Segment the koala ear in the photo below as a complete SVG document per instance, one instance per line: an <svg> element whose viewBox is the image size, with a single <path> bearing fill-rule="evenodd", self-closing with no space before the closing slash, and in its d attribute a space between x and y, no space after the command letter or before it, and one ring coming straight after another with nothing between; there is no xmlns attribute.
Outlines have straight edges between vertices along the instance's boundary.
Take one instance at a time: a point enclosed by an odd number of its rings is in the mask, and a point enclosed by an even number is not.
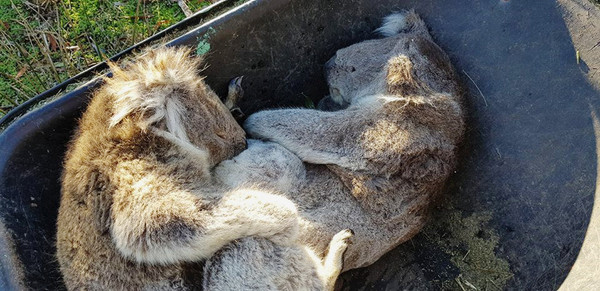
<svg viewBox="0 0 600 291"><path fill-rule="evenodd" d="M192 94L198 88L202 87L202 78L196 72L202 59L190 56L191 50L187 48L160 48L145 56L129 67L122 69L114 64L110 64L113 74L112 78L104 78L105 84L104 88L113 98L113 113L111 117L109 127L114 127L126 118L136 117L137 125L146 130L158 123L163 123L167 131L182 140L189 141L185 130L186 118L186 108L183 100L184 96Z"/></svg>
<svg viewBox="0 0 600 291"><path fill-rule="evenodd" d="M296 155L303 161L315 164L331 164L354 170L366 170L366 163L363 152L358 146L356 141L360 132L352 129L357 124L365 123L359 119L363 116L359 110L345 110L332 112L304 109L282 109L264 111L253 114L244 122L244 127L248 134L255 138L272 141L281 145Z"/></svg>

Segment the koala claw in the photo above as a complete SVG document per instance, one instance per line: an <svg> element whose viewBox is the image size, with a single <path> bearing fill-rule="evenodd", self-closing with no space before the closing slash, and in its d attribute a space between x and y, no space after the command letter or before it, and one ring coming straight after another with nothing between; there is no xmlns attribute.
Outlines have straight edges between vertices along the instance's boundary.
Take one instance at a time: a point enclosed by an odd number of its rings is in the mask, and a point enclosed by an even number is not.
<svg viewBox="0 0 600 291"><path fill-rule="evenodd" d="M244 75L239 77L233 78L229 83L228 90L228 94L224 102L227 108L231 110L234 110L237 102L242 99L244 92L241 84L242 84L243 79Z"/></svg>
<svg viewBox="0 0 600 291"><path fill-rule="evenodd" d="M241 87L242 81L244 77L245 76L241 76L239 77L233 78L230 82L230 86L237 86Z"/></svg>

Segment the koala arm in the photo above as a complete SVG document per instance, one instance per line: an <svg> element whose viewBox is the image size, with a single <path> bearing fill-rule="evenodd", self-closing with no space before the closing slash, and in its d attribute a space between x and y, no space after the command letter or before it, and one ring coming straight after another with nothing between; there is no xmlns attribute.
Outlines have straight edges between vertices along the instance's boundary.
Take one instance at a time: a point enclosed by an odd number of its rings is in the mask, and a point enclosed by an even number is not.
<svg viewBox="0 0 600 291"><path fill-rule="evenodd" d="M234 188L249 186L255 186L264 189L272 189L281 193L289 193L299 188L305 180L306 171L303 163L298 157L277 143L248 139L247 142L248 147L243 152L231 159L223 161L214 168L214 176L224 184Z"/></svg>
<svg viewBox="0 0 600 291"><path fill-rule="evenodd" d="M298 156L302 161L315 164L333 164L353 170L360 170L366 167L366 162L360 148L359 142L355 135L358 131L353 129L362 124L363 115L368 113L350 109L333 112L322 111L307 109L281 109L262 111L251 115L244 124L244 128L251 137L272 141L279 144Z"/></svg>
<svg viewBox="0 0 600 291"><path fill-rule="evenodd" d="M255 190L241 189L225 193L223 197L212 203L206 202L199 198L199 193L193 193L174 186L170 179L147 172L129 187L118 187L113 197L112 218L110 233L115 246L121 254L138 262L157 264L170 264L207 258L229 242L247 236L257 236L266 238L282 245L289 244L294 240L298 230L297 211L294 204L287 199L280 196Z"/></svg>

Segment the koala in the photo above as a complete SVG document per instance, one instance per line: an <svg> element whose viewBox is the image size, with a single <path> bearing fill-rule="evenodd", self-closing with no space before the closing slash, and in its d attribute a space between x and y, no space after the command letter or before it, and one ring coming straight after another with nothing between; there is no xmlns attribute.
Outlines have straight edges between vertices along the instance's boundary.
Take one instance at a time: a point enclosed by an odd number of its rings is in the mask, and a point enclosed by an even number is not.
<svg viewBox="0 0 600 291"><path fill-rule="evenodd" d="M341 271L341 260L349 235L344 230L333 240L330 266L309 258L316 257L310 248L297 243L299 224L297 205L282 194L274 191L283 187L275 184L271 192L257 184L225 184L226 178L217 178L215 169L218 164L226 163L246 149L245 133L230 113L241 92L239 79L233 79L225 106L198 74L201 58L190 56L189 48L162 48L152 51L124 70L111 63L112 77L104 79L104 84L95 92L68 147L62 177L61 199L57 223L57 257L66 287L71 290L186 290L192 288L185 279L185 264L211 258L226 245L244 239L258 245L276 245L287 250L291 260L287 268L302 270L296 274L303 280L310 278L315 290L320 290ZM302 178L302 169L294 169L288 176Z"/></svg>
<svg viewBox="0 0 600 291"><path fill-rule="evenodd" d="M446 181L455 168L457 149L463 138L465 127L462 91L458 77L445 53L433 41L423 20L413 11L405 11L387 16L378 31L384 38L364 41L339 50L324 66L330 95L319 104L337 107L332 111L305 109L280 109L261 111L249 116L243 127L252 138L279 145L297 157L304 165L304 171L289 169L288 173L304 178L299 187L283 193L297 205L300 219L299 241L317 253L320 258L325 258L331 240L340 229L352 229L355 234L343 257L343 270L365 267L373 263L388 251L417 234L426 221L428 208L433 199L441 192ZM221 172L242 173L253 171L252 175L261 175L242 163L222 165L230 168ZM299 167L296 162L290 167ZM291 175L285 174L283 180Z"/></svg>
<svg viewBox="0 0 600 291"><path fill-rule="evenodd" d="M380 31L386 38L363 42L341 50L325 66L331 95L325 100L340 108L332 112L302 109L269 110L257 113L247 119L244 129L256 139L246 141L242 130L231 115L239 93L239 79L234 81L224 105L196 74L200 59L190 58L188 49L159 49L124 70L112 65L114 75L94 96L69 147L65 161L57 231L57 255L68 289L136 289L185 290L189 288L184 277L185 263L206 259L202 284L205 290L246 289L277 290L331 290L340 272L369 265L389 250L416 234L424 224L429 203L441 190L456 162L455 153L464 131L460 86L448 58L432 40L422 20L413 12L403 12L387 17Z"/></svg>

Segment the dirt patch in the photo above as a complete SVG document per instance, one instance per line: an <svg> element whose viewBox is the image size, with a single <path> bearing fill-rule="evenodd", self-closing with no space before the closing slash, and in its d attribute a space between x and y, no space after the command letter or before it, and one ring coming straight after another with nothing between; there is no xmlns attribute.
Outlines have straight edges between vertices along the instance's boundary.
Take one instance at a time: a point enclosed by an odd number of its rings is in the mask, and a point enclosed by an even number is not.
<svg viewBox="0 0 600 291"><path fill-rule="evenodd" d="M576 54L573 59L595 88L600 89L600 25L596 22L600 17L600 0L589 0L589 2L582 0L560 0L558 1L563 11L563 16L576 50Z"/></svg>
<svg viewBox="0 0 600 291"><path fill-rule="evenodd" d="M432 222L422 232L428 241L450 256L450 262L459 270L459 274L452 279L440 282L443 290L502 290L508 281L513 275L506 260L497 256L495 251L499 241L498 233L489 225L493 213L487 211L468 214L454 208L451 203L435 211L432 218Z"/></svg>

